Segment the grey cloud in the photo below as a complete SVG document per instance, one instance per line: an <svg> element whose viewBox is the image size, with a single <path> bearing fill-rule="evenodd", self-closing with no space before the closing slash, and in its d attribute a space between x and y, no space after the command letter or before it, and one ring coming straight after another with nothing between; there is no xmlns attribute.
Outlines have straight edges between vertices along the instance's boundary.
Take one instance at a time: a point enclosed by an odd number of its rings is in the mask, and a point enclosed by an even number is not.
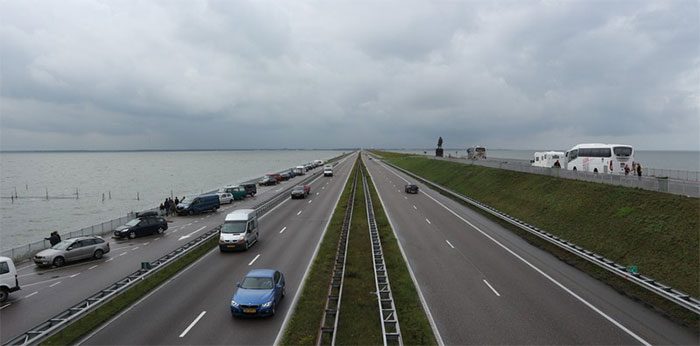
<svg viewBox="0 0 700 346"><path fill-rule="evenodd" d="M6 2L0 3L0 71L3 85L0 91L0 149L77 149L88 145L102 149L174 148L333 147L350 146L431 147L440 134L456 146L480 144L504 148L520 146L564 148L581 141L622 139L642 148L699 149L700 17L697 1L591 2L586 1L438 2L411 1L370 3L313 1L286 2L202 1L179 2L65 2L59 3Z"/></svg>

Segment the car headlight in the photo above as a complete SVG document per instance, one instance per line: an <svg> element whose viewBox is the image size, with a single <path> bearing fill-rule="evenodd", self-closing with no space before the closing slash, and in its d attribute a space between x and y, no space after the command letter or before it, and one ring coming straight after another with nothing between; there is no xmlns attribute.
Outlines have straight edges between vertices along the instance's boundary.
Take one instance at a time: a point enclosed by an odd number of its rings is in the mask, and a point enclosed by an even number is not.
<svg viewBox="0 0 700 346"><path fill-rule="evenodd" d="M231 306L234 307L238 307L239 305L235 300L231 300Z"/></svg>
<svg viewBox="0 0 700 346"><path fill-rule="evenodd" d="M274 302L270 301L268 302L267 302L263 304L262 305L263 308L269 308L272 304Z"/></svg>

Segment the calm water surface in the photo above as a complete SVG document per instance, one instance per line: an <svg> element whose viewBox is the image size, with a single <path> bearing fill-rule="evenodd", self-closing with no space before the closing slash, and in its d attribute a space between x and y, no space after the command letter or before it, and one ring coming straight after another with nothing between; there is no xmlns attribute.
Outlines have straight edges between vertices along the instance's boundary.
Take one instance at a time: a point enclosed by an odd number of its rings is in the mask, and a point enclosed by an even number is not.
<svg viewBox="0 0 700 346"><path fill-rule="evenodd" d="M324 160L340 155L342 151L286 150L262 150L258 151L189 151L167 152L66 152L44 153L0 153L0 249L6 249L43 239L53 230L65 233L123 216L130 211L139 211L157 206L167 197L197 194L215 189L225 185L238 183L257 178L267 172L278 171L318 159ZM16 192L22 198L12 201L9 197Z"/></svg>

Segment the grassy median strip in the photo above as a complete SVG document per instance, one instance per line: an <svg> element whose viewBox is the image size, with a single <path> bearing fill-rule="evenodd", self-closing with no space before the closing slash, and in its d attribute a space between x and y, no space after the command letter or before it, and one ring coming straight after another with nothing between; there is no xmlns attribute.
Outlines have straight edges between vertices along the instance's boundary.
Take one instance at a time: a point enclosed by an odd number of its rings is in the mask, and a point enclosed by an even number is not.
<svg viewBox="0 0 700 346"><path fill-rule="evenodd" d="M281 341L281 345L315 345L321 322L326 302L328 289L331 280L337 247L344 217L351 191L353 174L358 167L354 167L352 171L334 212L311 268L292 316Z"/></svg>
<svg viewBox="0 0 700 346"><path fill-rule="evenodd" d="M87 314L52 336L45 340L41 345L66 345L73 344L102 324L122 311L160 285L172 277L180 271L216 247L218 243L218 237L212 237L211 239L200 245L182 257L176 260L146 279L130 288L95 310Z"/></svg>
<svg viewBox="0 0 700 346"><path fill-rule="evenodd" d="M495 208L626 266L636 265L641 273L696 297L700 296L700 240L698 236L700 199L632 188L571 180L432 159L417 156L385 152L378 152L385 160L433 182L487 204ZM516 233L531 243L552 253L567 263L573 265L627 295L657 309L684 324L698 329L698 316L668 301L518 228L501 221L489 214L476 210Z"/></svg>
<svg viewBox="0 0 700 346"><path fill-rule="evenodd" d="M383 338L379 307L377 299L373 265L373 254L369 232L362 181L360 176L357 185L353 214L348 241L348 248L346 260L345 274L336 341L337 345L383 345Z"/></svg>
<svg viewBox="0 0 700 346"><path fill-rule="evenodd" d="M382 246L385 261L399 322L403 343L407 345L437 345L436 339L409 272L399 247L398 241L394 235L371 179L367 174L370 193Z"/></svg>

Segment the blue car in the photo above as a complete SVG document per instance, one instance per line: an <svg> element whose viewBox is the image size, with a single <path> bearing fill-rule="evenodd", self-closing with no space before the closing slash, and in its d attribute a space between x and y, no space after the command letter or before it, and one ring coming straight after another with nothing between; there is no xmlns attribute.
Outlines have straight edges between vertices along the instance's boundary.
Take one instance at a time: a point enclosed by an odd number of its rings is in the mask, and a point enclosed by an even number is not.
<svg viewBox="0 0 700 346"><path fill-rule="evenodd" d="M237 289L232 298L230 304L231 312L234 317L253 316L271 316L275 314L277 306L285 294L285 281L284 276L280 271L269 269L256 269L251 271L244 277L243 281L237 284Z"/></svg>

